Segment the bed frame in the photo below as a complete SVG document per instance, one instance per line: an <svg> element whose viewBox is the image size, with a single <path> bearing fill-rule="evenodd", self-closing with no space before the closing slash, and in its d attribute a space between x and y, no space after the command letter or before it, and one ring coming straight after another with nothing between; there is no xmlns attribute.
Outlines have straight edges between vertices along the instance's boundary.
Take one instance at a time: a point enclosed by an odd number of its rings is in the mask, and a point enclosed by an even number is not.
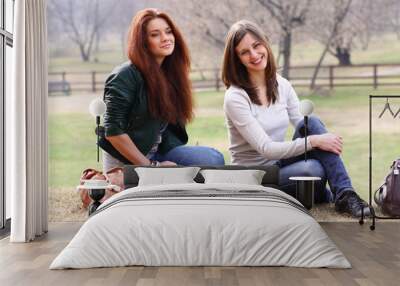
<svg viewBox="0 0 400 286"><path fill-rule="evenodd" d="M222 166L199 166L202 170L206 169L229 170L250 170L248 169L257 170L262 170L267 171L262 180L262 185L268 187L279 189L278 185L279 181L279 167L274 165L266 166L251 166L229 165ZM124 174L124 181L125 189L138 186L139 178L135 170L136 167L143 167L143 166L133 165L125 165L123 170ZM199 172L195 178L195 182L200 183L204 183L204 179ZM169 165L164 167L156 167L157 168L171 168ZM146 166L144 167L153 168L154 167ZM184 167L183 165L178 167Z"/></svg>

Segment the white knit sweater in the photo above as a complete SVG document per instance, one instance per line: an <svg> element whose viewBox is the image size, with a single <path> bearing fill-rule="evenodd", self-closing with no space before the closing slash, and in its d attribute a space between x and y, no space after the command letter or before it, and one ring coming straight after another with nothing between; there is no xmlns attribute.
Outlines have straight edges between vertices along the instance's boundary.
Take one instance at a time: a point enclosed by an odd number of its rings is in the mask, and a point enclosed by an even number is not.
<svg viewBox="0 0 400 286"><path fill-rule="evenodd" d="M252 103L247 93L244 89L234 86L229 87L225 94L224 103L224 111L229 134L230 145L229 149L232 157L232 164L249 165L265 165L270 164L280 159L293 157L304 153L305 140L302 137L292 141L284 141L288 126L290 121L295 127L303 117L299 111L299 100L291 84L285 79L277 74L278 88L279 96L275 104L268 106L260 106ZM312 148L308 137L307 147L308 151Z"/></svg>

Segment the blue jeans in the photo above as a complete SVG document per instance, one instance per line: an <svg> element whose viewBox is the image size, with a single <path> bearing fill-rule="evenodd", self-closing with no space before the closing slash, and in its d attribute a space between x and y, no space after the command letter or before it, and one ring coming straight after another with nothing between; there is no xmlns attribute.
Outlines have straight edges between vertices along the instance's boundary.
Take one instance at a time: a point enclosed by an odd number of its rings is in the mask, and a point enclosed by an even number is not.
<svg viewBox="0 0 400 286"><path fill-rule="evenodd" d="M350 178L346 170L343 162L339 155L318 149L313 149L307 153L307 162L304 161L304 154L292 158L279 160L278 164L280 167L280 185L282 190L294 195L296 186L295 182L289 180L289 177L294 176L314 176L321 177L321 181L317 182L315 186L315 202L333 201L330 191L325 188L326 181L328 181L330 188L336 199L341 196L342 192L351 189L353 189ZM311 116L308 120L308 126L307 130L308 135L313 135L327 133L327 131L323 123L318 118ZM304 123L302 120L296 127L293 139L304 137Z"/></svg>
<svg viewBox="0 0 400 286"><path fill-rule="evenodd" d="M157 153L150 159L160 161L169 161L174 162L179 165L187 166L198 165L211 165L216 166L225 164L224 157L220 152L213 148L202 146L187 146L183 145L174 148L165 154Z"/></svg>

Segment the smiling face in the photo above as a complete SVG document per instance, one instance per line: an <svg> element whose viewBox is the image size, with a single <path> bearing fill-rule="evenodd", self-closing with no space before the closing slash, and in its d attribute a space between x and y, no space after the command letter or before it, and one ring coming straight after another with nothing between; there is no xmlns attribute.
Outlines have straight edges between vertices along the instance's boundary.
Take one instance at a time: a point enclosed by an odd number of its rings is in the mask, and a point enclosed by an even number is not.
<svg viewBox="0 0 400 286"><path fill-rule="evenodd" d="M250 33L247 33L242 39L236 47L235 50L238 57L241 62L246 68L249 73L257 73L265 70L268 63L267 59L268 57L268 53L267 49L260 40L259 40Z"/></svg>
<svg viewBox="0 0 400 286"><path fill-rule="evenodd" d="M162 18L156 18L149 21L147 27L146 31L147 37L148 47L151 53L156 59L157 62L161 65L165 57L166 57L172 54L174 50L175 38L171 28L166 21Z"/></svg>

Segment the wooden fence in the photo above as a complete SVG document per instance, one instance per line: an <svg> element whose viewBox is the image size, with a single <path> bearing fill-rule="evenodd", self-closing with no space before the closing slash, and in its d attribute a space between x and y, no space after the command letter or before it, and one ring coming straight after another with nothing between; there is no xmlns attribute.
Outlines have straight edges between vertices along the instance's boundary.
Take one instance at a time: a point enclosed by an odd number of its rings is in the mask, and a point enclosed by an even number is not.
<svg viewBox="0 0 400 286"><path fill-rule="evenodd" d="M348 66L327 65L321 66L316 82L316 86L325 87L332 89L336 87L351 86L370 86L376 89L381 86L400 86L400 63L394 63L390 64L360 64ZM104 83L109 73L103 72L94 71L90 72L55 72L49 73L49 94L63 94L67 95L73 92L102 92L104 87ZM219 69L196 69L191 72L192 85L195 90L212 90L219 91L224 88L221 78L221 74ZM312 75L316 66L292 66L289 72L292 85L296 87L309 87L311 83Z"/></svg>

